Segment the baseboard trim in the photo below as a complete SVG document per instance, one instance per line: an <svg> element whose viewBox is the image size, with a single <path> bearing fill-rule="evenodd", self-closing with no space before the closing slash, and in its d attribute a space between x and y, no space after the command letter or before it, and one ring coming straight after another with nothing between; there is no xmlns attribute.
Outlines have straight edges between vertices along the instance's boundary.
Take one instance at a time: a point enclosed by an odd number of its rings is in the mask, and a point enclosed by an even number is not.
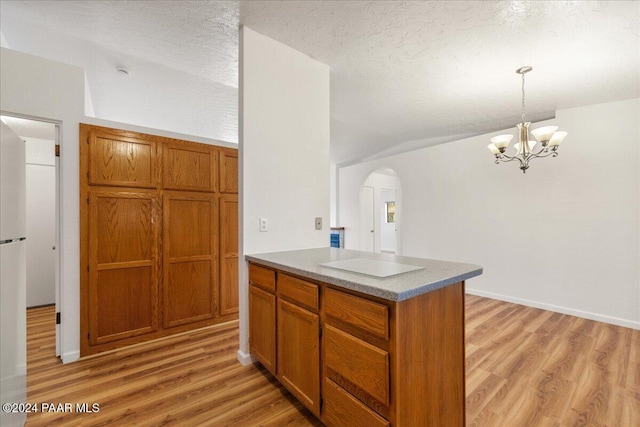
<svg viewBox="0 0 640 427"><path fill-rule="evenodd" d="M242 352L244 351L238 350L237 354L237 358L240 363L244 366L250 365L256 363L257 361L250 353L246 353Z"/></svg>
<svg viewBox="0 0 640 427"><path fill-rule="evenodd" d="M62 363L65 364L74 362L80 359L80 351L78 350L76 351L66 352L62 354Z"/></svg>
<svg viewBox="0 0 640 427"><path fill-rule="evenodd" d="M588 319L633 329L640 330L640 321L634 321L583 311L560 306L553 305L525 299L498 294L470 288L466 288L466 293L489 298L513 303L546 310Z"/></svg>

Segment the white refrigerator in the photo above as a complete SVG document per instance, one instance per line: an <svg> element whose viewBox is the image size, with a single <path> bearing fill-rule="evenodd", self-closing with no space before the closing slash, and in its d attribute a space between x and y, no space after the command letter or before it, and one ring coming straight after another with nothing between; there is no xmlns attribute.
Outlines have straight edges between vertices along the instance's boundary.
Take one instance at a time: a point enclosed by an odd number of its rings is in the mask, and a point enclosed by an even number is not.
<svg viewBox="0 0 640 427"><path fill-rule="evenodd" d="M0 426L4 427L23 426L26 421L26 414L19 411L19 404L26 403L26 240L25 232L26 190L25 144L4 122L0 122L1 127L0 138L0 353L0 374L1 380L0 399L3 406L0 412ZM6 404L17 404L12 406Z"/></svg>

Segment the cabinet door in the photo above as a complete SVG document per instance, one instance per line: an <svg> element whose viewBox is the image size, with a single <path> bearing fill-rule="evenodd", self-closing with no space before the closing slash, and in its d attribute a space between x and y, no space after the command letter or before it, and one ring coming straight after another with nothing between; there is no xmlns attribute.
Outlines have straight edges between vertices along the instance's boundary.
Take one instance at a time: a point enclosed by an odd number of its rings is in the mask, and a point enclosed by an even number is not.
<svg viewBox="0 0 640 427"><path fill-rule="evenodd" d="M89 145L89 185L98 185L156 188L159 182L158 169L158 145L156 141L143 139L117 133L110 133L94 131L90 133L88 141Z"/></svg>
<svg viewBox="0 0 640 427"><path fill-rule="evenodd" d="M265 368L275 375L276 373L276 299L275 295L265 291L254 285L249 285L249 328L250 350L251 354L259 360Z"/></svg>
<svg viewBox="0 0 640 427"><path fill-rule="evenodd" d="M277 376L285 387L318 417L320 413L320 388L319 316L309 311L282 299L278 299L278 307L277 322L278 326L277 337L278 355Z"/></svg>
<svg viewBox="0 0 640 427"><path fill-rule="evenodd" d="M163 185L164 189L195 191L202 191L211 192L216 191L217 159L217 154L216 147L204 144L185 142L187 141L175 141L170 143L166 143L163 149L163 168L164 172Z"/></svg>
<svg viewBox="0 0 640 427"><path fill-rule="evenodd" d="M89 196L89 341L91 346L152 332L158 329L158 257L156 243L158 239L159 202L154 191L119 192L92 190Z"/></svg>
<svg viewBox="0 0 640 427"><path fill-rule="evenodd" d="M220 314L223 315L233 314L238 312L238 200L237 195L225 195L220 200L220 267L221 271L220 278Z"/></svg>
<svg viewBox="0 0 640 427"><path fill-rule="evenodd" d="M225 193L238 193L238 157L237 150L232 151L220 151L220 192Z"/></svg>
<svg viewBox="0 0 640 427"><path fill-rule="evenodd" d="M214 195L203 193L173 192L165 192L164 201L164 271L163 296L164 316L163 323L166 328L213 318L216 316L217 302L217 243L216 238L217 220L216 199Z"/></svg>

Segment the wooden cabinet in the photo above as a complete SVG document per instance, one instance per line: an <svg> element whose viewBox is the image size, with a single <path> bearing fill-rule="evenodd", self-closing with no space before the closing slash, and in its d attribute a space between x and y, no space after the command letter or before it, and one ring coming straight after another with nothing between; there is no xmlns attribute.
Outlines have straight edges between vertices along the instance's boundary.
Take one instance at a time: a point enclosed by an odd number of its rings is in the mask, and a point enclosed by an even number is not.
<svg viewBox="0 0 640 427"><path fill-rule="evenodd" d="M251 351L262 364L264 358L257 348L268 348L277 355L276 376L284 386L328 426L351 427L419 426L448 427L461 427L465 425L464 330L464 281L399 302L391 301L337 288L329 284L314 282L273 269L250 263L250 280L269 281L257 277L277 278L269 292L250 286L250 331ZM268 335L261 331L262 325L253 325L263 318L258 314L265 305L256 303L255 290L269 294L269 314L273 313L273 304L277 304L275 344L271 341L274 333L271 328ZM322 330L322 339L313 336L318 327ZM274 373L272 361L269 370Z"/></svg>
<svg viewBox="0 0 640 427"><path fill-rule="evenodd" d="M278 294L277 331L277 376L284 385L308 408L319 417L320 411L320 325L318 313L319 291L318 285L284 274L279 274L277 281Z"/></svg>
<svg viewBox="0 0 640 427"><path fill-rule="evenodd" d="M276 376L276 298L275 294L276 288L276 276L275 271L251 264L249 266L249 321L250 351L252 355L258 359L267 370Z"/></svg>
<svg viewBox="0 0 640 427"><path fill-rule="evenodd" d="M229 315L238 313L238 201L238 196L229 194L221 196L219 205L220 219L219 218L220 254L220 287L219 306L221 315Z"/></svg>
<svg viewBox="0 0 640 427"><path fill-rule="evenodd" d="M155 244L159 235L158 221L160 204L154 191L143 190L133 191L108 191L96 189L90 192L89 197L90 244L88 292L91 306L101 308L90 311L88 339L92 345L107 343L156 331L158 327L158 289L159 255Z"/></svg>
<svg viewBox="0 0 640 427"><path fill-rule="evenodd" d="M104 129L98 132L92 132L88 137L87 163L89 184L97 185L156 188L159 184L159 177L158 173L160 157L158 143L153 140L146 138L120 134Z"/></svg>
<svg viewBox="0 0 640 427"><path fill-rule="evenodd" d="M209 145L183 141L172 141L165 143L163 149L163 185L165 189L216 192L217 160L217 147Z"/></svg>
<svg viewBox="0 0 640 427"><path fill-rule="evenodd" d="M164 327L168 328L213 318L217 315L216 301L218 285L217 261L217 200L215 195L206 193L180 192L164 192L164 251L164 284L163 288L164 316Z"/></svg>
<svg viewBox="0 0 640 427"><path fill-rule="evenodd" d="M249 264L249 313L250 351L271 373L275 375L288 390L316 415L320 417L320 338L319 289L318 285L286 274L278 274L274 271L254 264Z"/></svg>
<svg viewBox="0 0 640 427"><path fill-rule="evenodd" d="M83 356L187 330L237 318L238 309L237 270L238 242L237 193L237 150L133 132L80 124L80 172L81 350ZM224 195L219 189L218 180L224 180ZM221 153L224 153L225 163L220 165Z"/></svg>
<svg viewBox="0 0 640 427"><path fill-rule="evenodd" d="M238 193L238 182L237 178L238 174L238 155L237 150L225 150L220 152L220 192L225 193Z"/></svg>

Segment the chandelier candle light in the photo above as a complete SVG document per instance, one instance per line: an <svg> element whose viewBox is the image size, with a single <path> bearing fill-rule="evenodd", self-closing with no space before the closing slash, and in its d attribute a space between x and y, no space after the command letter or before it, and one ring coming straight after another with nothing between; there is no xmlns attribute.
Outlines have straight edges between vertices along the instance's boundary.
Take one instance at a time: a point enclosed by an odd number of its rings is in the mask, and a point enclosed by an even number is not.
<svg viewBox="0 0 640 427"><path fill-rule="evenodd" d="M533 152L536 141L529 139L529 127L531 123L525 121L525 93L524 89L525 79L525 74L533 70L531 66L523 66L515 71L522 76L522 122L517 125L519 132L519 142L514 144L516 152L514 156L510 156L505 153L514 135L509 134L496 136L490 139L491 143L488 146L489 150L495 155L495 163L506 162L510 162L516 160L520 163L520 168L524 174L529 167L529 161L534 158L549 157L547 156L558 157L558 148L566 136L568 132L561 131L557 131L558 126L544 126L531 131L536 140L540 143L541 147L539 151Z"/></svg>

